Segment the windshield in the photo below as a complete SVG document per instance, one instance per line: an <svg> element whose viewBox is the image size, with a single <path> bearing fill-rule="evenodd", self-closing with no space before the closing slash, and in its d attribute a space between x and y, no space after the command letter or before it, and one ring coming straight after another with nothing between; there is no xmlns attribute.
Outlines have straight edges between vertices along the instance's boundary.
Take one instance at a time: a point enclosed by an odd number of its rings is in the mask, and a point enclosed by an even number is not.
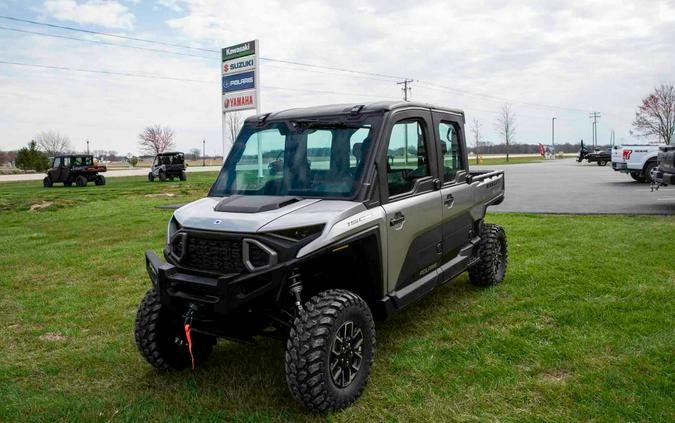
<svg viewBox="0 0 675 423"><path fill-rule="evenodd" d="M376 120L366 120L355 123L304 121L293 121L275 122L261 128L245 125L238 137L223 168L210 192L210 196L245 195L295 195L309 197L350 197L354 195L363 172Z"/></svg>

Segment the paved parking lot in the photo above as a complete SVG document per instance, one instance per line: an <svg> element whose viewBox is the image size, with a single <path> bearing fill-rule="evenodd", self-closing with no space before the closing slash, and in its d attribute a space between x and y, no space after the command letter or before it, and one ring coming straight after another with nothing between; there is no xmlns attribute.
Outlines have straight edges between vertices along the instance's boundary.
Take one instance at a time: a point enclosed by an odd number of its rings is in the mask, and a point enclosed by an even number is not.
<svg viewBox="0 0 675 423"><path fill-rule="evenodd" d="M506 171L506 197L503 203L490 210L506 212L559 213L588 214L675 214L675 187L662 187L659 191L651 192L649 184L641 184L633 181L629 175L613 171L610 166L600 167L595 164L579 164L573 159L564 159L542 163L518 164L503 166L471 166L472 169L498 169Z"/></svg>

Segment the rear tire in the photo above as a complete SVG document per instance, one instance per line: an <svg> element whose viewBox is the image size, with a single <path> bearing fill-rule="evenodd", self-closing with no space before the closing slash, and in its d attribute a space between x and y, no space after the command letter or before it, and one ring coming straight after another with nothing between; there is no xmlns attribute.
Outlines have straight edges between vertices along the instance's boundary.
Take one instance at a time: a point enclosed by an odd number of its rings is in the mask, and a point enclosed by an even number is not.
<svg viewBox="0 0 675 423"><path fill-rule="evenodd" d="M43 187L45 187L49 188L53 186L53 182L49 176L46 176L43 180Z"/></svg>
<svg viewBox="0 0 675 423"><path fill-rule="evenodd" d="M636 171L630 171L630 173L629 173L632 179L636 181L636 182L643 183L645 182L645 178L642 176L641 176L640 172Z"/></svg>
<svg viewBox="0 0 675 423"><path fill-rule="evenodd" d="M597 163L598 166L605 166L607 165L607 161L601 160L600 159Z"/></svg>
<svg viewBox="0 0 675 423"><path fill-rule="evenodd" d="M81 175L77 177L75 181L77 187L85 187L87 184L87 180L85 176Z"/></svg>
<svg viewBox="0 0 675 423"><path fill-rule="evenodd" d="M170 313L161 303L158 295L152 287L145 295L138 309L135 322L135 338L136 344L142 356L152 365L160 370L183 369L191 366L191 359L187 345L181 316ZM211 353L216 341L214 337L198 333L192 332L191 337L193 344L193 352L196 365L205 361Z"/></svg>
<svg viewBox="0 0 675 423"><path fill-rule="evenodd" d="M99 186L104 185L106 184L105 177L102 175L97 175L95 178L95 185Z"/></svg>
<svg viewBox="0 0 675 423"><path fill-rule="evenodd" d="M486 224L484 223L481 228L480 235L480 241L478 247L478 254L479 262L469 269L469 276L471 283L477 286L484 286L495 285L499 283L505 278L508 261L508 246L505 232L501 226L493 224Z"/></svg>
<svg viewBox="0 0 675 423"><path fill-rule="evenodd" d="M304 309L294 321L287 342L285 358L286 379L291 393L300 404L311 411L320 412L345 408L360 396L367 383L373 361L375 338L375 329L371 312L364 300L352 292L334 289L322 292L308 300Z"/></svg>
<svg viewBox="0 0 675 423"><path fill-rule="evenodd" d="M653 182L651 175L651 170L657 167L657 162L652 161L647 163L643 171L645 182L649 183Z"/></svg>

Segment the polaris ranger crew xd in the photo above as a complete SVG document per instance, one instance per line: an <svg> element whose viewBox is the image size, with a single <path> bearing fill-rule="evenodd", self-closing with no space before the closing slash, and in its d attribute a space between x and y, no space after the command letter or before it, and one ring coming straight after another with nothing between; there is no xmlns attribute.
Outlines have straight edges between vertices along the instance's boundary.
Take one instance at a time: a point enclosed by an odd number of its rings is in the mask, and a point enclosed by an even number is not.
<svg viewBox="0 0 675 423"><path fill-rule="evenodd" d="M504 279L507 263L507 241L503 228L484 222L487 207L504 200L504 172L469 172L462 111L408 102L384 102L365 105L337 105L281 111L248 118L207 197L177 209L169 222L163 263L153 252L146 252L146 267L153 285L139 306L135 324L135 337L138 348L147 361L159 369L181 369L205 361L218 337L251 342L256 335L275 334L286 340L285 369L290 392L304 407L317 412L345 407L358 398L366 384L373 361L375 341L374 318L383 318L415 301L468 269L471 283L482 286L496 284Z"/></svg>

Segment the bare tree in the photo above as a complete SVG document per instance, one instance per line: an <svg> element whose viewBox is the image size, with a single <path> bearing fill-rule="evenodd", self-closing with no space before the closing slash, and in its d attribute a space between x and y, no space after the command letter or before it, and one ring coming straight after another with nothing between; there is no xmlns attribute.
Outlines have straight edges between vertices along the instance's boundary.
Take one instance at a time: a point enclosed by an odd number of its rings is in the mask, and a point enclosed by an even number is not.
<svg viewBox="0 0 675 423"><path fill-rule="evenodd" d="M200 149L198 148L192 148L190 149L190 153L192 156L192 160L197 160L201 154L202 153Z"/></svg>
<svg viewBox="0 0 675 423"><path fill-rule="evenodd" d="M72 148L69 138L56 131L49 130L41 132L35 136L35 140L40 149L42 149L48 156L52 156L70 152Z"/></svg>
<svg viewBox="0 0 675 423"><path fill-rule="evenodd" d="M471 130L474 136L475 148L476 160L476 164L479 164L480 159L479 158L479 147L482 140L482 125L478 119L474 118L471 125Z"/></svg>
<svg viewBox="0 0 675 423"><path fill-rule="evenodd" d="M515 133L515 116L509 104L504 104L501 109L498 118L496 126L497 133L504 139L506 146L506 161L509 162L509 148L514 139Z"/></svg>
<svg viewBox="0 0 675 423"><path fill-rule="evenodd" d="M174 130L168 127L164 127L158 124L147 127L138 135L140 139L139 143L142 151L148 154L159 154L175 147L174 136Z"/></svg>
<svg viewBox="0 0 675 423"><path fill-rule="evenodd" d="M675 87L671 84L663 84L658 87L650 94L642 100L642 104L638 108L633 123L634 133L641 136L654 136L666 144L671 144L675 131Z"/></svg>
<svg viewBox="0 0 675 423"><path fill-rule="evenodd" d="M231 147L235 141L243 122L243 118L239 114L238 112L227 112L225 120L226 122L226 136L229 141Z"/></svg>

